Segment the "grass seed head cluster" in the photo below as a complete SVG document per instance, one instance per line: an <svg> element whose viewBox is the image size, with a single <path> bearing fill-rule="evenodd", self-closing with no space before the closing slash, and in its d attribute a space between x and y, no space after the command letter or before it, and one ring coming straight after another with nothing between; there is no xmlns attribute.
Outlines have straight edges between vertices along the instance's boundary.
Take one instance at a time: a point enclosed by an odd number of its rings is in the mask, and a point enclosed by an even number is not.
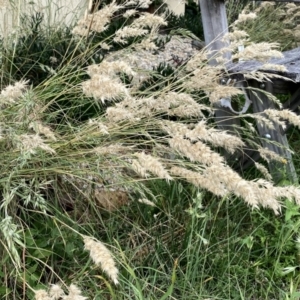
<svg viewBox="0 0 300 300"><path fill-rule="evenodd" d="M197 178L197 186L207 188L218 195L225 195L232 192L241 197L249 204L254 207L261 205L265 207L271 207L276 213L281 209L278 201L283 195L270 183L261 181L249 182L243 179L227 165L223 159L208 146L221 147L232 153L244 146L244 142L238 137L208 126L207 117L200 111L211 110L213 104L218 102L222 98L227 98L243 92L234 86L225 86L220 84L220 72L222 65L212 67L207 60L209 56L205 48L186 64L186 68L180 69L180 76L185 78L175 90L182 90L186 93L179 93L175 91L173 86L168 86L154 95L138 98L132 93L129 87L117 84L111 89L116 93L116 97L103 91L101 101L104 101L105 95L109 99L120 99L117 104L107 109L107 121L124 126L138 123L141 127L141 122L147 123L151 120L152 126L166 129L169 136L165 136L161 141L168 142L171 152L182 159L186 158L190 161L200 163L201 172L187 168L186 172L182 172L169 161L164 165L164 155L157 158L152 157L154 153L160 153L161 146L158 140L152 149L148 149L149 154L142 153L132 153L139 158L132 161L132 168L143 177L150 178L149 172L158 177L168 180L173 179L174 174L178 177L183 177L189 181L196 182L186 174ZM244 40L247 35L239 30L237 34L231 33L226 38L232 38L235 42L229 46L233 53L233 58L247 60L255 59L263 62L275 57L282 57L282 53L276 49L279 44L262 42L247 45L242 53L235 50L238 40ZM157 26L165 24L159 17L142 15L132 22L131 26L135 28ZM91 91L100 92L106 84L96 77L95 83L88 88L85 86L91 81L83 82L83 91L87 96L91 96ZM203 90L209 98L210 104L205 110L203 105L193 99L189 93ZM115 76L121 71L135 77L134 72L128 66L118 63L123 68L117 69L115 73L106 74L108 83L112 83L116 80L120 80ZM238 29L237 25L256 18L256 14L244 11L233 25L233 29ZM102 76L101 65L88 68L88 72L92 79L96 74ZM292 118L299 118L291 112L281 111L279 115ZM190 119L193 124L189 127L179 120L183 117ZM178 121L159 120L165 116L177 116ZM268 73L261 75L257 72L251 76L268 78ZM273 117L272 122L281 123L280 119ZM172 169L172 177L167 173ZM207 147L201 141L208 143ZM112 63L111 70L115 70ZM177 124L181 128L177 131ZM213 156L219 158L214 161ZM130 153L127 157L130 161ZM269 113L268 118L273 114ZM294 120L294 124L298 122Z"/></svg>
<svg viewBox="0 0 300 300"><path fill-rule="evenodd" d="M287 50L299 46L300 39L299 28L299 22L300 6L294 3L277 3L274 1L262 1L259 5L251 1L244 9L237 20L233 23L237 28L246 30L250 37L251 41L255 42L259 42L263 41L272 43L273 42L279 43L281 50Z"/></svg>
<svg viewBox="0 0 300 300"><path fill-rule="evenodd" d="M23 244L20 232L25 230L19 221L19 209L51 216L53 199L59 198L61 204L67 196L75 203L76 198L87 203L95 201L95 193L123 191L145 203L154 206L154 202L148 200L148 184L150 180L162 179L168 184L182 179L200 189L204 189L219 197L228 198L234 195L242 199L252 208L266 207L278 214L281 210L281 198L288 197L300 204L300 190L292 186L280 187L274 186L269 174L262 164L255 165L266 179L247 180L230 167L218 149L222 149L233 155L246 145L243 137L218 129L213 121L214 105L221 99L243 94L241 90L233 86L224 86L220 82L224 65L213 66L209 64L210 53L203 49L186 63L174 70L177 81L149 94L139 92L143 83L138 76L141 70L136 70L122 60L108 61L105 57L99 64L92 64L78 71L64 67L49 75L45 82L33 88L26 78L11 83L2 89L0 96L0 137L0 146L3 153L1 186L2 200L0 211L2 220L0 224L1 241L19 273L21 264L20 248ZM151 50L159 27L166 24L162 16L127 10L127 16L136 15L136 19L116 32L111 43L120 43L126 48L127 38L138 37L137 43L127 47L134 53L142 45ZM136 5L136 9L149 6L148 1L135 1L125 2L121 5L114 1L96 12L87 14L72 31L80 46L86 38L105 31L117 12ZM247 40L248 34L238 29L239 25L256 18L255 14L244 12L234 26L237 31L228 34L227 38L232 42L229 49L235 59L258 59L265 62L272 57L281 57L277 44L264 42L246 45L244 52L237 52L237 45ZM114 284L119 284L119 272L111 253L104 244L89 237L84 237L84 248L88 251L93 262L100 267ZM84 104L92 102L103 110L99 114L81 121L72 119L68 110L60 106L59 99L70 96L67 100L74 104L76 99ZM35 295L35 300L56 299L87 299L76 286L71 284L66 295L59 285L52 285L49 290L38 290ZM267 110L264 117L246 115L263 123L273 122L283 125L283 119L299 127L300 118L288 110ZM266 161L279 159L276 154L257 145L257 150ZM270 75L257 72L251 77L270 80ZM136 78L137 86L124 82L124 74L132 79ZM98 46L109 48L105 41L101 41ZM74 57L69 64L75 64L78 58ZM78 99L74 98L73 90Z"/></svg>
<svg viewBox="0 0 300 300"><path fill-rule="evenodd" d="M61 286L57 284L52 284L54 285L51 285L48 291L44 290L39 290L35 291L35 300L57 300L61 299L66 300L87 300L88 298L83 296L81 291L76 285L72 284L68 287L68 294L66 295L64 291L61 287Z"/></svg>

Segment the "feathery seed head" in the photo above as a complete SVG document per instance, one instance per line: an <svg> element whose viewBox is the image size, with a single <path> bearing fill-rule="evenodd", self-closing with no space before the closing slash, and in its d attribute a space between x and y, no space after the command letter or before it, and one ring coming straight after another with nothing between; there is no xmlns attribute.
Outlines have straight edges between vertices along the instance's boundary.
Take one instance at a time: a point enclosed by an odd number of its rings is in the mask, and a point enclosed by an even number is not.
<svg viewBox="0 0 300 300"><path fill-rule="evenodd" d="M124 18L129 18L137 14L139 12L135 9L130 9L126 11L123 15Z"/></svg>
<svg viewBox="0 0 300 300"><path fill-rule="evenodd" d="M115 33L114 42L119 43L124 45L128 43L127 38L142 36L145 36L149 32L147 29L137 28L130 26L126 26L120 29Z"/></svg>
<svg viewBox="0 0 300 300"><path fill-rule="evenodd" d="M236 25L240 23L244 23L250 20L252 20L256 18L257 18L257 17L256 13L249 13L241 12L238 17L238 18L234 23L234 25Z"/></svg>
<svg viewBox="0 0 300 300"><path fill-rule="evenodd" d="M160 101L168 105L167 113L171 116L186 117L204 117L202 110L210 110L210 108L209 107L205 105L199 104L189 95L185 93L181 93L169 92L169 93L162 95Z"/></svg>
<svg viewBox="0 0 300 300"><path fill-rule="evenodd" d="M96 126L98 128L99 132L105 135L109 135L108 128L106 125L101 122L98 121L94 119L89 119L88 124L91 126Z"/></svg>
<svg viewBox="0 0 300 300"><path fill-rule="evenodd" d="M270 150L266 148L258 147L258 149L257 149L260 155L264 160L268 162L273 161L271 160L277 161L282 163L283 161L283 157L273 151Z"/></svg>
<svg viewBox="0 0 300 300"><path fill-rule="evenodd" d="M219 86L220 69L217 67L212 67L209 65L205 64L201 66L200 65L197 69L196 66L194 70L191 75L191 76L187 82L186 81L186 86L192 90L202 90L206 92L208 94L212 92L213 90ZM187 68L190 69L189 65ZM196 60L195 63L197 63ZM190 60L188 63L189 64Z"/></svg>
<svg viewBox="0 0 300 300"><path fill-rule="evenodd" d="M147 172L146 168L145 168L140 164L138 160L134 159L133 159L131 163L131 166L134 171L140 176L143 178L145 178L149 177L149 174Z"/></svg>
<svg viewBox="0 0 300 300"><path fill-rule="evenodd" d="M150 0L130 0L124 3L126 4L123 4L127 7L135 6L136 8L145 9L149 8L149 7L152 3L152 1Z"/></svg>
<svg viewBox="0 0 300 300"><path fill-rule="evenodd" d="M154 207L156 207L155 203L154 203L151 201L147 199L143 198L144 199L139 199L138 202L148 205Z"/></svg>
<svg viewBox="0 0 300 300"><path fill-rule="evenodd" d="M17 148L21 151L28 151L28 152L33 154L36 153L36 149L39 148L43 150L52 154L55 154L55 150L50 147L49 145L45 144L43 139L37 134L33 135L23 134L24 135L20 135L17 139Z"/></svg>
<svg viewBox="0 0 300 300"><path fill-rule="evenodd" d="M209 95L209 99L212 104L217 103L223 98L229 98L235 95L243 95L244 93L242 90L233 86L216 85L212 91L210 93L208 90Z"/></svg>
<svg viewBox="0 0 300 300"><path fill-rule="evenodd" d="M101 49L106 50L110 50L111 46L104 42L102 42L102 44L101 42L99 46L101 47Z"/></svg>
<svg viewBox="0 0 300 300"><path fill-rule="evenodd" d="M264 116L260 114L251 114L251 117L256 120L257 124L264 126L265 126L269 129L275 130L273 129L275 129L274 124L269 118L267 118Z"/></svg>
<svg viewBox="0 0 300 300"><path fill-rule="evenodd" d="M146 154L143 152L140 153L136 153L134 154L138 159L138 161L142 167L149 171L153 174L157 176L160 178L166 179L168 181L173 179L165 169L162 163L156 158L149 154Z"/></svg>
<svg viewBox="0 0 300 300"><path fill-rule="evenodd" d="M219 177L215 173L214 176L216 178L212 178L209 176L204 175L198 172L193 171L180 167L172 167L170 171L171 174L177 177L182 178L183 178L194 185L208 190L218 196L226 196L228 193L228 191L224 185L218 181L214 179Z"/></svg>
<svg viewBox="0 0 300 300"><path fill-rule="evenodd" d="M287 68L283 65L271 64L272 63L267 63L265 64L261 67L259 67L263 70L272 70L280 72L287 72Z"/></svg>
<svg viewBox="0 0 300 300"><path fill-rule="evenodd" d="M62 297L66 295L65 294L63 290L59 284L52 284L49 290L49 296L50 296L52 300L58 300Z"/></svg>
<svg viewBox="0 0 300 300"><path fill-rule="evenodd" d="M207 71L213 70L214 72L214 68L207 66L207 61L209 56L209 52L205 49L203 49L200 51L187 62L187 66L186 67L187 71L198 71L199 67L204 74ZM215 75L219 74L216 71ZM206 67L208 69L203 69ZM214 77L216 76L212 77L210 78L216 78Z"/></svg>
<svg viewBox="0 0 300 300"><path fill-rule="evenodd" d="M48 295L47 291L43 290L39 290L35 291L35 300L52 300L50 296Z"/></svg>
<svg viewBox="0 0 300 300"><path fill-rule="evenodd" d="M232 56L232 59L253 60L257 60L263 62L264 62L272 58L282 58L283 56L282 52L275 50L279 47L279 43L270 43L262 42L260 43L254 43L249 45L245 47L243 51L239 52L238 52Z"/></svg>
<svg viewBox="0 0 300 300"><path fill-rule="evenodd" d="M134 121L138 120L138 119L134 117L133 113L132 113L127 109L120 107L117 106L113 107L109 107L106 111L106 115L109 121L112 122L121 122L127 120Z"/></svg>
<svg viewBox="0 0 300 300"><path fill-rule="evenodd" d="M149 8L149 7L152 3L154 1L150 0L138 0L137 3L137 7L141 9L145 9Z"/></svg>
<svg viewBox="0 0 300 300"><path fill-rule="evenodd" d="M267 168L261 164L256 162L255 161L255 166L263 175L269 182L272 182L272 177Z"/></svg>
<svg viewBox="0 0 300 300"><path fill-rule="evenodd" d="M88 299L88 298L81 295L82 293L80 289L74 284L71 284L68 289L69 293L69 295L62 299L71 300L84 300Z"/></svg>
<svg viewBox="0 0 300 300"><path fill-rule="evenodd" d="M229 42L236 41L240 41L240 40L248 38L249 36L247 32L242 30L234 30L233 32L229 32L224 35L223 40L226 41L231 41Z"/></svg>
<svg viewBox="0 0 300 300"><path fill-rule="evenodd" d="M125 62L120 60L114 61L109 61L105 60L100 63L96 65L96 64L88 66L87 73L92 79L93 76L100 75L106 75L114 77L120 73L124 73L128 75L133 76L136 74L129 65Z"/></svg>
<svg viewBox="0 0 300 300"><path fill-rule="evenodd" d="M99 265L102 269L111 279L115 284L118 284L118 270L116 267L113 257L111 253L105 245L99 241L96 241L90 237L86 236L83 239L85 246L85 250L91 251L90 252L90 256L96 265Z"/></svg>
<svg viewBox="0 0 300 300"><path fill-rule="evenodd" d="M265 2L261 3L261 7L264 8L272 7L276 5L275 4L273 1L263 1Z"/></svg>
<svg viewBox="0 0 300 300"><path fill-rule="evenodd" d="M0 96L0 107L3 106L13 104L15 103L17 99L21 97L26 89L29 82L28 80L22 80L18 82L17 82L13 85L9 85L1 91Z"/></svg>
<svg viewBox="0 0 300 300"><path fill-rule="evenodd" d="M171 148L178 151L191 160L192 162L197 161L206 165L211 165L215 163L220 164L224 162L223 158L217 153L212 151L208 146L199 141L195 143L190 143L190 141L181 137L177 136L168 141L171 147Z"/></svg>
<svg viewBox="0 0 300 300"><path fill-rule="evenodd" d="M153 43L153 39L150 35L150 37L144 38L141 42L134 45L135 50L140 50L140 49L148 51L154 51L158 49L158 48L154 42Z"/></svg>
<svg viewBox="0 0 300 300"><path fill-rule="evenodd" d="M57 64L58 63L58 59L54 56L50 56L50 58L49 59L51 64Z"/></svg>
<svg viewBox="0 0 300 300"><path fill-rule="evenodd" d="M286 120L290 123L299 128L300 128L300 117L295 113L287 109L282 110L268 109L263 112L270 118L270 119L278 124L283 126L283 128L285 127L285 123L280 120L282 119Z"/></svg>
<svg viewBox="0 0 300 300"><path fill-rule="evenodd" d="M285 3L285 8L289 9L292 8L296 8L294 9L298 8L295 3L287 3L286 5Z"/></svg>
<svg viewBox="0 0 300 300"><path fill-rule="evenodd" d="M160 26L164 26L168 24L167 23L162 16L160 16L148 13L144 13L137 19L132 22L131 27L136 28L156 28Z"/></svg>
<svg viewBox="0 0 300 300"><path fill-rule="evenodd" d="M163 130L173 137L178 136L184 136L190 131L188 127L184 124L170 121L162 121L161 124L162 130Z"/></svg>
<svg viewBox="0 0 300 300"><path fill-rule="evenodd" d="M82 26L76 25L78 26L75 26L72 30L72 34L76 36L76 35L79 36L85 37L90 35L92 33L88 27Z"/></svg>
<svg viewBox="0 0 300 300"><path fill-rule="evenodd" d="M77 26L73 29L72 33L75 35L84 36L88 36L91 32L89 31L92 31L100 33L106 30L114 14L114 13L123 8L123 6L119 5L116 4L116 1L113 1L113 2L107 5L100 10L92 14L88 14L82 19L78 22Z"/></svg>
<svg viewBox="0 0 300 300"><path fill-rule="evenodd" d="M57 140L54 133L51 129L51 128L42 124L41 121L33 121L35 122L31 122L28 127L29 129L33 129L37 134L42 134L48 139L53 140L51 141L55 141Z"/></svg>
<svg viewBox="0 0 300 300"><path fill-rule="evenodd" d="M105 145L97 147L94 148L93 151L95 153L102 156L105 155L117 155L130 153L132 151L131 147L125 146L121 145L123 144L115 143L117 144L111 144L107 146Z"/></svg>
<svg viewBox="0 0 300 300"><path fill-rule="evenodd" d="M192 141L202 140L206 142L208 142L215 146L220 147L222 147L229 151L230 153L234 153L236 149L240 148L244 146L244 142L237 136L235 136L224 131L219 130L212 128L207 128L207 127L204 121L202 121L197 124L193 130L191 130L186 133L186 137L190 139Z"/></svg>
<svg viewBox="0 0 300 300"><path fill-rule="evenodd" d="M127 88L119 81L115 79L110 78L109 76L103 75L94 75L91 79L84 82L82 84L83 93L87 96L92 97L96 100L100 100L103 104L106 101L112 101L117 100L125 96L129 95Z"/></svg>

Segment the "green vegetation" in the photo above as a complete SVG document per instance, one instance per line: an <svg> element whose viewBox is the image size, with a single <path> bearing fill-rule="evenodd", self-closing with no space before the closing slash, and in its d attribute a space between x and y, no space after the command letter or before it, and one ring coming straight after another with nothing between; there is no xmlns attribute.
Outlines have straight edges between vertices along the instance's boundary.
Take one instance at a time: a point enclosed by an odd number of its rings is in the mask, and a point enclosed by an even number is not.
<svg viewBox="0 0 300 300"><path fill-rule="evenodd" d="M112 54L119 54L121 50L138 54L146 44L156 54L171 37L176 26L182 26L201 38L202 26L190 15L177 19L170 15L171 25L166 25L163 18L144 18L138 12L128 18L124 13L135 5L119 8L110 2L100 10L101 22L93 25L82 22L78 28L43 28L43 15L24 16L24 27L15 35L6 38L1 48L0 141L0 193L0 299L32 300L127 299L151 300L182 299L298 299L300 295L300 251L299 190L292 187L275 186L263 180L258 168L252 167L240 175L232 170L225 162L221 153L233 152L241 147L243 140L216 129L209 97L229 92L217 91L221 87L219 69L209 66L205 52L187 62L175 67L167 63L158 65L152 71L135 69L120 58L116 62L106 59ZM299 130L292 127L288 133L298 174L300 174L300 142ZM247 118L240 116L245 125L243 137L258 137L250 128L256 117L248 113ZM238 16L237 6L241 11L247 1L239 1L236 7L228 0L229 16L234 21ZM169 35L163 42L155 36L159 28L167 29ZM253 20L243 28L250 29L250 36L260 32ZM134 33L125 36L126 25ZM138 9L144 1L133 1ZM236 95L240 91L232 87L231 94ZM262 41L258 33L254 41Z"/></svg>
<svg viewBox="0 0 300 300"><path fill-rule="evenodd" d="M281 3L277 3L269 1L260 5L258 5L249 1L249 5L246 7L245 12L254 12L257 16L256 18L250 21L240 23L239 27L248 33L251 41L256 43L264 41L267 42L275 42L279 44L282 51L289 50L295 48L299 45L299 18L297 14L299 6L293 3L289 3L285 4Z"/></svg>

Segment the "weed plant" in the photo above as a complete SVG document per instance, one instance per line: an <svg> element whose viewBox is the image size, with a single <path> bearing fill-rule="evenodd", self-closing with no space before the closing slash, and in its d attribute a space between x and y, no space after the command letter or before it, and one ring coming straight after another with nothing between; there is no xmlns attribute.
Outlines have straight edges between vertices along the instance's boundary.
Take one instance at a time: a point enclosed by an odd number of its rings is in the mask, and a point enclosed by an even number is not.
<svg viewBox="0 0 300 300"><path fill-rule="evenodd" d="M299 189L295 186L275 186L265 167L259 165L247 175L242 176L233 170L220 153L224 150L235 155L245 144L243 137L251 134L247 127L243 129L245 134L240 136L219 130L213 117L214 105L221 98L242 94L237 87L220 85L222 73L222 55L217 53L220 67L209 65L209 54L205 48L190 60L175 68L165 65L160 66L143 79L144 72L122 60L122 50L138 55L144 49L158 52L157 33L166 23L162 16L132 11L133 4L137 9L150 4L144 1L131 1L120 4L113 2L81 20L75 28L67 30L61 45L55 30L46 35L38 30L38 41L51 47L32 52L37 56L24 56L24 64L10 51L16 44L2 50L1 56L5 63L2 68L3 84L0 97L1 201L0 241L1 245L0 296L4 299L138 299L292 299L298 296L299 277L297 273L299 255L298 220ZM299 127L300 121L296 115L286 110L277 111L269 110L267 116L248 114L244 117L270 125L285 119ZM124 23L114 34L106 35L110 23L120 10L125 18L135 16L130 23ZM276 57L281 54L270 45L255 45L259 51L247 59L256 58L264 50ZM256 150L268 161L282 159L262 148L257 138ZM229 35L233 54L238 60L242 54L236 52L240 31ZM20 49L30 49L30 39L20 36ZM61 53L56 68L48 64L53 53ZM110 61L108 53L121 49L119 60ZM47 68L27 68L27 63L35 60ZM41 72L41 78L36 80L35 72ZM254 73L259 79L266 74Z"/></svg>

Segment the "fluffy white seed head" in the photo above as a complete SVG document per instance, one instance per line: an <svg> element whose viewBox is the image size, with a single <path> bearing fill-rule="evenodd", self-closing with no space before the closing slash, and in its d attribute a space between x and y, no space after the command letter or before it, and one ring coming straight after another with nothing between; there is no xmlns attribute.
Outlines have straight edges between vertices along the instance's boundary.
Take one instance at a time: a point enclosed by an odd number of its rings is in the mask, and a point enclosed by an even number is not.
<svg viewBox="0 0 300 300"><path fill-rule="evenodd" d="M93 261L96 265L99 265L102 269L110 278L114 283L114 284L118 284L118 270L117 268L114 260L112 254L104 244L99 241L96 241L90 237L86 236L82 239L84 240L85 250L91 251L90 252L90 256Z"/></svg>

